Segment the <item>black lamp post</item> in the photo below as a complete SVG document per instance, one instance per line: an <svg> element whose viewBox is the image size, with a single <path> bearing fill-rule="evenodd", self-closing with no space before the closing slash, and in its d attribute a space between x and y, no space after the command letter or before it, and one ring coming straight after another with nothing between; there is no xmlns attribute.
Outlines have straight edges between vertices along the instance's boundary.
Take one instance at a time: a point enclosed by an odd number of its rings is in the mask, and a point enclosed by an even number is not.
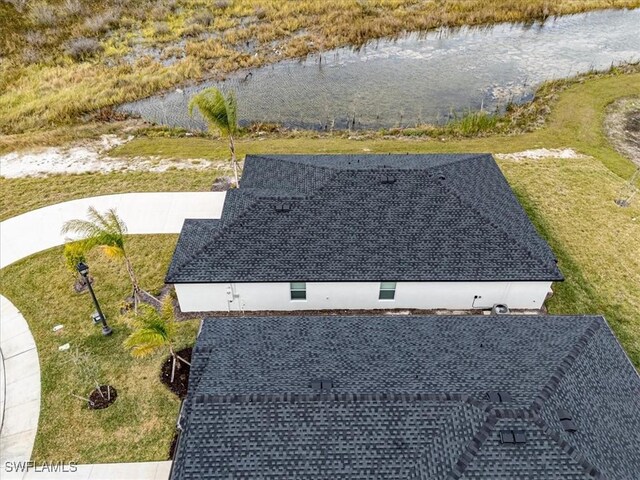
<svg viewBox="0 0 640 480"><path fill-rule="evenodd" d="M100 307L94 292L90 281L88 277L89 267L84 262L80 262L77 266L78 272L82 275L86 282L91 295L99 317L99 319L102 324L102 334L105 336L112 334L112 329L107 325L105 317Z"/></svg>

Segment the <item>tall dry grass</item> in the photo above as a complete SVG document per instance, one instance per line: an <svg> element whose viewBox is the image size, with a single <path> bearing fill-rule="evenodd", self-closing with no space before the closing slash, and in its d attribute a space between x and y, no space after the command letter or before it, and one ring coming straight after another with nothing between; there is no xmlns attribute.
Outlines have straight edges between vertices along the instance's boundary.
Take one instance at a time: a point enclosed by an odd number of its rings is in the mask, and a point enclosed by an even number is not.
<svg viewBox="0 0 640 480"><path fill-rule="evenodd" d="M187 80L228 72L349 44L359 45L376 38L397 36L409 31L422 31L441 26L478 25L508 21L515 22L539 20L552 16L603 8L640 8L640 0L529 0L443 0L418 2L410 0L220 0L213 2L198 0L89 0L38 0L31 2L0 2L0 50L5 58L0 65L0 133L17 133L75 122L81 115L102 107L145 96ZM164 61L171 55L177 60L169 66L141 57L154 57L153 51L169 52L162 55ZM88 42L84 38L94 39L102 48Z"/></svg>

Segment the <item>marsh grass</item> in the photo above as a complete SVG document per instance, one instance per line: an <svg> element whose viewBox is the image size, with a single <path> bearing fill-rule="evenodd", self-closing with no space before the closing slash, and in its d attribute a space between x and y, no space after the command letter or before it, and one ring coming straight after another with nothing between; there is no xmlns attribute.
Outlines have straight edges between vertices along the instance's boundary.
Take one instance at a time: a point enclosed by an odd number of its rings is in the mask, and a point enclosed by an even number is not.
<svg viewBox="0 0 640 480"><path fill-rule="evenodd" d="M492 132L498 124L500 119L497 114L488 113L482 110L478 111L473 111L469 110L460 117L456 116L444 126L444 131L450 135L473 136L487 132Z"/></svg>
<svg viewBox="0 0 640 480"><path fill-rule="evenodd" d="M241 0L204 3L198 0L133 0L129 2L114 0L79 2L75 0L39 0L35 2L16 2L0 2L0 16L4 21L0 34L0 48L7 56L0 67L0 131L5 134L47 129L58 125L76 123L87 112L146 96L181 83L213 74L220 76L231 71L346 45L361 45L372 39L397 36L409 31L424 31L441 26L482 25L505 21L516 22L543 20L552 15L575 13L600 8L631 8L640 6L640 0L571 0L518 2L511 0L445 0L437 2L416 2L412 0L303 0L294 2L285 0ZM141 69L136 55L131 53L134 46L165 48L186 42L186 58L170 66L164 66L155 60L147 61L139 76L131 71ZM101 43L104 50L91 49L96 55L73 55L66 46L83 37L90 37ZM37 44L26 41L26 32L39 33L45 39Z"/></svg>

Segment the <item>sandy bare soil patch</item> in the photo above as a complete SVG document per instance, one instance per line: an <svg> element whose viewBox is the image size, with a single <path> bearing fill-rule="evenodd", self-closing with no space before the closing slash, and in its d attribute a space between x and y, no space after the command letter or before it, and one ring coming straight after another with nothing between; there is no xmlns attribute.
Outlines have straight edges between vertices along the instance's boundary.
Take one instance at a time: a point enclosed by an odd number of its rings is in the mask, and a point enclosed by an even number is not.
<svg viewBox="0 0 640 480"><path fill-rule="evenodd" d="M640 98L636 97L630 97L621 99L612 103L607 109L604 127L606 134L616 150L631 160L640 167Z"/></svg>
<svg viewBox="0 0 640 480"><path fill-rule="evenodd" d="M187 169L205 169L212 166L212 162L204 159L183 159L179 160L163 159L152 157L126 158L114 158L105 153L114 147L127 142L130 138L122 138L115 135L103 135L99 140L86 142L66 147L51 147L35 151L15 152L0 156L0 177L8 178L41 177L59 174L106 173L122 171L136 171L163 172L172 169L182 170Z"/></svg>
<svg viewBox="0 0 640 480"><path fill-rule="evenodd" d="M540 160L549 158L562 159L579 159L586 158L586 156L578 153L574 150L569 148L561 149L549 149L543 148L541 149L537 149L505 154L495 154L495 158L502 160Z"/></svg>

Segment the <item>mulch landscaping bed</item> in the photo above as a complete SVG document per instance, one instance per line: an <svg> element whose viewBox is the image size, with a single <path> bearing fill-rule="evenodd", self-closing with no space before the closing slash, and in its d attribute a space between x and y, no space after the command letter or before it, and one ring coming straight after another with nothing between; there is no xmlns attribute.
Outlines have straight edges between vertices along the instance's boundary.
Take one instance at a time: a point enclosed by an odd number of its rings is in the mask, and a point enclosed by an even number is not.
<svg viewBox="0 0 640 480"><path fill-rule="evenodd" d="M88 292L88 282L92 285L94 285L94 278L91 276L88 277L88 281L84 279L83 277L79 276L75 279L75 280L73 288L75 292L79 294L83 293Z"/></svg>
<svg viewBox="0 0 640 480"><path fill-rule="evenodd" d="M186 397L187 393L190 369L190 365L183 362L178 359L176 361L176 366L174 382L171 382L172 358L170 355L162 365L160 377L161 381L175 394L182 400ZM192 348L188 347L177 352L177 355L188 362L191 362Z"/></svg>
<svg viewBox="0 0 640 480"><path fill-rule="evenodd" d="M117 392L115 388L111 386L103 385L99 387L100 390L97 388L92 391L89 397L88 407L93 410L103 409L108 407L115 402L117 396Z"/></svg>

